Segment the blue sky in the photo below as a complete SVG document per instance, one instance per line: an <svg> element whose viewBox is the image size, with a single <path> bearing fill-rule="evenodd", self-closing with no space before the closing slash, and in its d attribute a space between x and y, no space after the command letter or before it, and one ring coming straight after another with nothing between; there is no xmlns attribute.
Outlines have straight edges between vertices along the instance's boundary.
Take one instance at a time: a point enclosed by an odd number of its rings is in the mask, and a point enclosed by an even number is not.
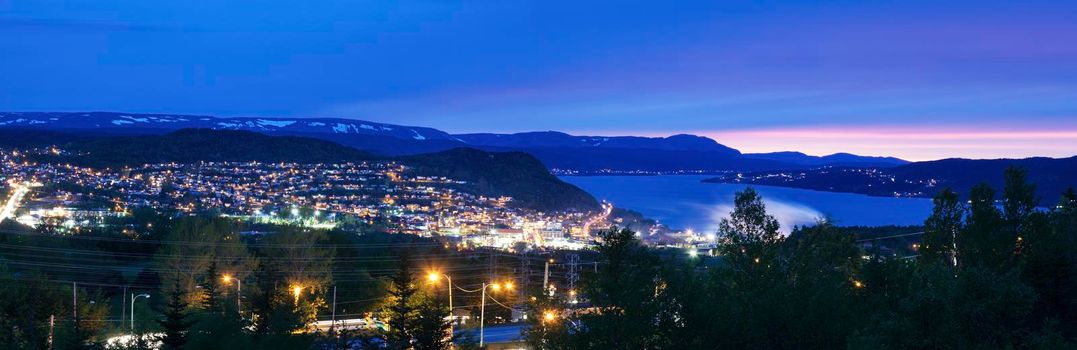
<svg viewBox="0 0 1077 350"><path fill-rule="evenodd" d="M1077 151L1077 1L677 1L673 2L491 1L160 1L148 0L36 1L0 0L0 109L14 111L113 111L203 114L231 116L344 117L441 128L451 132L506 132L556 130L585 134L667 135L686 132L706 135L745 151L800 150L817 154L841 151L919 159L964 157L1071 156Z"/></svg>

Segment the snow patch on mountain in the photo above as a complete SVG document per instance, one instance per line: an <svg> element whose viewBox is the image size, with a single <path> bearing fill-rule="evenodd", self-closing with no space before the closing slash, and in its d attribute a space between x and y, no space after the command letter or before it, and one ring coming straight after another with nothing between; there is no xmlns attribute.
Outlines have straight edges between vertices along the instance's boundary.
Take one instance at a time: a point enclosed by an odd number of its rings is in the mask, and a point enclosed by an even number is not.
<svg viewBox="0 0 1077 350"><path fill-rule="evenodd" d="M333 131L337 133L347 133L349 130L349 128L354 128L354 125L345 124L341 123L336 123L334 127L333 126Z"/></svg>
<svg viewBox="0 0 1077 350"><path fill-rule="evenodd" d="M116 119L111 121L112 124L120 126L120 125L133 124L135 123L132 121L120 119Z"/></svg>
<svg viewBox="0 0 1077 350"><path fill-rule="evenodd" d="M292 120L274 120L258 119L257 121L259 125L266 126L271 126L275 127L280 128L286 127L296 123L296 121Z"/></svg>
<svg viewBox="0 0 1077 350"><path fill-rule="evenodd" d="M144 123L148 123L150 119L144 118L134 117L125 115L121 115L120 118L124 118L134 122Z"/></svg>
<svg viewBox="0 0 1077 350"><path fill-rule="evenodd" d="M426 137L421 134L417 131L413 130L410 130L415 134L413 137L414 139L419 140L426 140Z"/></svg>

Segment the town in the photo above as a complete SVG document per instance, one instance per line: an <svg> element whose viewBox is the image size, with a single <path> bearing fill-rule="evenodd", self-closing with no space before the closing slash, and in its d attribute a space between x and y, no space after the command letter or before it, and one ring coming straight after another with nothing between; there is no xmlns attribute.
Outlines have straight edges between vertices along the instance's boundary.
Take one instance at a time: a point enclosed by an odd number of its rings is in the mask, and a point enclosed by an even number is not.
<svg viewBox="0 0 1077 350"><path fill-rule="evenodd" d="M357 230L371 228L386 232L445 237L464 245L512 250L522 248L583 249L592 243L591 231L608 227L616 222L610 216L613 206L604 202L600 211L542 212L512 205L512 197L488 197L457 190L464 181L414 174L403 165L392 161L321 164L242 162L202 162L195 164L167 163L117 169L101 169L33 161L35 155L64 153L60 148L51 148L28 150L1 150L0 189L7 196L5 214L21 224L43 231L60 234L75 233L87 227L107 225L110 219L129 215L133 209L145 208L182 215L216 215L254 223L297 225L311 228ZM132 226L130 233L137 236L139 228Z"/></svg>

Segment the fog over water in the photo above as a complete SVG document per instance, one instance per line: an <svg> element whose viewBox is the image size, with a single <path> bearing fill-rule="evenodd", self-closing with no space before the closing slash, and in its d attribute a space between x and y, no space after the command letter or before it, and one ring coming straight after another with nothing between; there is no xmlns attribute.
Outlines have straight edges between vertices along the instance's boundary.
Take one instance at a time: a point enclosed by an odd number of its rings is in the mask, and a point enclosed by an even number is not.
<svg viewBox="0 0 1077 350"><path fill-rule="evenodd" d="M560 179L580 187L600 199L609 201L618 207L635 210L674 228L695 230L699 232L716 232L719 221L732 210L735 193L744 189L748 185L702 183L708 176L565 176ZM788 233L794 225L809 225L824 217L829 217L836 225L920 225L931 212L931 199L910 198L874 197L856 194L828 192L766 186L754 186L763 197L769 213L775 216L782 225L782 231Z"/></svg>

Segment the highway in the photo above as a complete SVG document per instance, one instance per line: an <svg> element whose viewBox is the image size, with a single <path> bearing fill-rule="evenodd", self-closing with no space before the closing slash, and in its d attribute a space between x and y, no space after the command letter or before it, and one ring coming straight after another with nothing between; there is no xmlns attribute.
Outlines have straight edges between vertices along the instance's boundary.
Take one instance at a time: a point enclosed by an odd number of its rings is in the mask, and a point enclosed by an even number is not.
<svg viewBox="0 0 1077 350"><path fill-rule="evenodd" d="M13 184L12 190L10 195L0 212L0 223L2 223L13 216L23 198L30 190L30 184Z"/></svg>

